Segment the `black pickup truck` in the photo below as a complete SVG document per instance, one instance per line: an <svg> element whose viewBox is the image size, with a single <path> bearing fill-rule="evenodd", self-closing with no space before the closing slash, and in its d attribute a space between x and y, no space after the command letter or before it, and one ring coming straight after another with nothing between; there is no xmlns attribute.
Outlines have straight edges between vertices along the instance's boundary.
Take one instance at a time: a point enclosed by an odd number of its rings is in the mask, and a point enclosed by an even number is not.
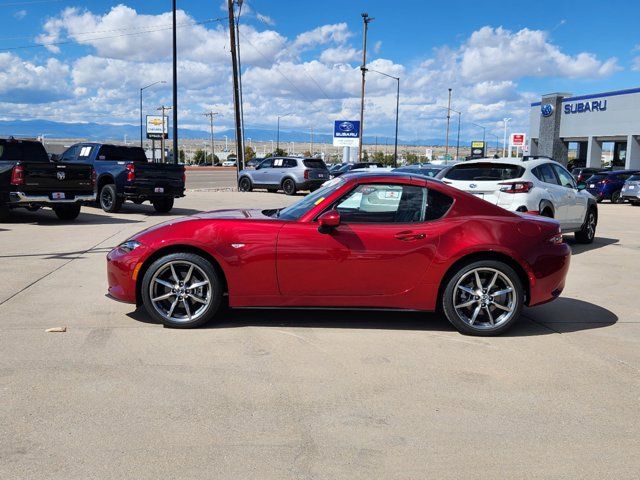
<svg viewBox="0 0 640 480"><path fill-rule="evenodd" d="M51 207L60 220L73 220L80 214L81 204L95 202L95 176L91 166L83 165L68 165L51 162L44 147L40 142L11 138L5 139L0 138L0 221L6 219L11 209L23 207L33 212L42 207Z"/></svg>
<svg viewBox="0 0 640 480"><path fill-rule="evenodd" d="M80 164L93 166L97 176L97 197L100 207L107 212L117 212L126 199L138 204L149 200L157 212L168 212L173 208L174 198L184 197L185 181L185 168L180 165L160 163L149 163L143 149L138 147L96 143L80 143L72 146L62 154L58 161L64 165Z"/></svg>

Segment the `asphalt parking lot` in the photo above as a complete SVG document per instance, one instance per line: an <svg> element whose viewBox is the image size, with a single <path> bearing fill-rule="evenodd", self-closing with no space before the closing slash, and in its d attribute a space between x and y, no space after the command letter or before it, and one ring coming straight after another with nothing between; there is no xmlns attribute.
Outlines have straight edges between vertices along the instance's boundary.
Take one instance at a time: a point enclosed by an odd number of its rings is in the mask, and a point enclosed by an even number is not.
<svg viewBox="0 0 640 480"><path fill-rule="evenodd" d="M236 188L237 184L237 172L233 169L218 167L191 167L186 172L186 188L193 190L223 190Z"/></svg>
<svg viewBox="0 0 640 480"><path fill-rule="evenodd" d="M170 218L216 208L282 206L297 199L278 194L197 191L178 201L172 215L157 215L151 206L126 204L121 213L112 215L87 207L76 222L60 223L51 211L21 212L0 226L0 405L0 478L103 478L275 478L353 479L390 478L636 478L640 469L640 311L637 305L637 273L640 268L640 207L601 204L598 237L591 246L572 245L574 252L566 290L558 301L524 311L524 317L507 335L494 338L462 337L441 316L415 313L252 310L227 312L219 323L197 330L170 330L152 322L143 312L106 298L105 255L113 247L138 230ZM66 333L45 333L45 328L67 326Z"/></svg>

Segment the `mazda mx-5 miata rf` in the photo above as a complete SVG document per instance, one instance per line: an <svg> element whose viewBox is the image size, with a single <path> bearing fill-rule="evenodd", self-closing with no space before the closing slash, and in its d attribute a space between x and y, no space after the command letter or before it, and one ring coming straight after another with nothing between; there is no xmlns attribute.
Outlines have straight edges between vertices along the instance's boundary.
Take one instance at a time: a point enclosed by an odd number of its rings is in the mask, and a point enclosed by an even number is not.
<svg viewBox="0 0 640 480"><path fill-rule="evenodd" d="M292 308L348 308L441 311L460 332L475 335L495 335L503 332L514 324L523 308L554 300L562 292L570 261L570 248L563 240L558 223L551 219L510 212L435 180L422 176L388 173L349 174L336 178L288 208L269 210L224 210L202 213L157 225L133 236L108 254L109 297L143 306L150 315L166 326L180 328L197 327L215 318L224 296L228 296L229 308L265 307Z"/></svg>

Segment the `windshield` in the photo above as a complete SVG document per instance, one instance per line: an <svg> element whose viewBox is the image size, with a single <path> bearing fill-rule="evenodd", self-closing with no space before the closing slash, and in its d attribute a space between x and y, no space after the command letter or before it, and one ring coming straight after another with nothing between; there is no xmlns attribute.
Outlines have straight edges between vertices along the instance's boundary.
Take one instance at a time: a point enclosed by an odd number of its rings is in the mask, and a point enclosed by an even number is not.
<svg viewBox="0 0 640 480"><path fill-rule="evenodd" d="M626 180L629 181L631 181L629 182L636 181L636 182L640 181L640 174L635 174L633 175Z"/></svg>
<svg viewBox="0 0 640 480"><path fill-rule="evenodd" d="M323 187L308 195L298 202L279 211L278 218L288 220L296 220L320 203L333 192L344 184L344 180L340 178L336 178L326 183Z"/></svg>
<svg viewBox="0 0 640 480"><path fill-rule="evenodd" d="M604 174L594 174L594 175L588 178L587 181L592 182L598 182L608 177Z"/></svg>
<svg viewBox="0 0 640 480"><path fill-rule="evenodd" d="M449 172L444 177L451 180L492 180L494 181L515 179L521 177L525 169L521 166L509 164L485 162L481 163L461 164L453 166Z"/></svg>

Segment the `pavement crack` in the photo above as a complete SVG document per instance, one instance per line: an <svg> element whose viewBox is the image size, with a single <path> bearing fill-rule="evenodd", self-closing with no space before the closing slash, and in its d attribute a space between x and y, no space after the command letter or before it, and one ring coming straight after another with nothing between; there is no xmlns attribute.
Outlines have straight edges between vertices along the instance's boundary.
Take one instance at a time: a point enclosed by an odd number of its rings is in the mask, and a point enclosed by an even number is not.
<svg viewBox="0 0 640 480"><path fill-rule="evenodd" d="M95 249L103 243L121 233L122 230L120 230L115 233L105 238L89 248L81 252L76 256L63 263L30 283L0 302L0 307L17 296L22 293L49 276L58 271L70 263L79 258L83 255Z"/></svg>

